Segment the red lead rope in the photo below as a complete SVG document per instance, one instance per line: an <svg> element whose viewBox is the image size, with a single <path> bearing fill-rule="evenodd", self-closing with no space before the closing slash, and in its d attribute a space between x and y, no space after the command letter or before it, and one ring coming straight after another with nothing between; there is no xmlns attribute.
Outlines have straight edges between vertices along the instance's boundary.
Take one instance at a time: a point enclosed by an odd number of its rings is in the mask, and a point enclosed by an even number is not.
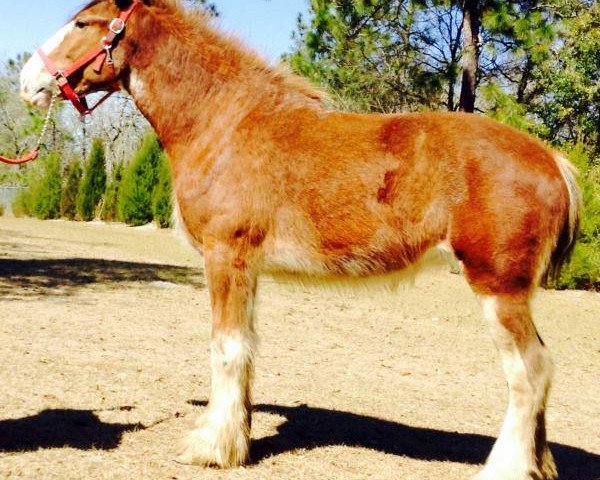
<svg viewBox="0 0 600 480"><path fill-rule="evenodd" d="M38 138L36 147L29 152L26 156L20 158L14 159L6 157L0 155L0 162L12 165L18 165L26 163L34 160L38 157L40 150L41 143L49 125L52 113L53 108L58 94L53 94L45 119L43 127L40 134Z"/></svg>
<svg viewBox="0 0 600 480"><path fill-rule="evenodd" d="M26 163L34 160L38 157L39 153L39 148L34 148L25 156L17 159L13 159L6 157L0 155L0 162L11 165L18 165Z"/></svg>
<svg viewBox="0 0 600 480"><path fill-rule="evenodd" d="M113 19L109 25L109 32L101 41L101 46L92 50L78 60L69 68L62 70L58 69L42 50L38 48L37 52L50 74L55 77L63 97L71 102L79 112L83 116L91 113L110 96L121 88L116 81L116 75L111 52L115 45L116 38L123 32L126 22L137 7L141 5L141 0L133 0L131 6L120 13L119 17ZM69 83L69 77L86 66L92 62L95 73L100 73L105 63L109 64L112 69L115 80L110 89L95 105L89 107L86 98L78 95ZM0 162L15 165L26 163L34 160L38 157L42 138L50 118L51 106L46 117L46 122L36 148L32 149L26 156L16 159L8 158L0 155ZM53 96L52 105L56 97Z"/></svg>

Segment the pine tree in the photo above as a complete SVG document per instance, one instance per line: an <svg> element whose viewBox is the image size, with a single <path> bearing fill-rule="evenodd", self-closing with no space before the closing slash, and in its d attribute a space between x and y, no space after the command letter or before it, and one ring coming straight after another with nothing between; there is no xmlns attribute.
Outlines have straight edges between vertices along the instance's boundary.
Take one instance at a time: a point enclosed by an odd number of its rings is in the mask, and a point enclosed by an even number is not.
<svg viewBox="0 0 600 480"><path fill-rule="evenodd" d="M58 218L60 213L61 184L60 159L58 153L54 152L48 155L45 160L45 166L43 175L35 185L32 191L32 211L33 215L40 219L51 219Z"/></svg>
<svg viewBox="0 0 600 480"><path fill-rule="evenodd" d="M153 193L152 205L154 221L162 228L169 228L172 224L172 182L168 156L164 153L160 157L157 184Z"/></svg>
<svg viewBox="0 0 600 480"><path fill-rule="evenodd" d="M600 5L597 1L568 0L557 1L562 7L558 14L565 18L561 23L561 40L551 58L538 70L533 72L534 80L528 90L529 95L525 102L535 116L541 118L548 129L547 138L554 142L564 142L572 144L583 142L596 165L600 165ZM596 176L596 182L600 182L600 177Z"/></svg>
<svg viewBox="0 0 600 480"><path fill-rule="evenodd" d="M90 153L84 170L83 177L77 199L77 212L81 220L87 221L94 220L95 212L105 190L106 186L105 152L102 140L97 138L93 141Z"/></svg>
<svg viewBox="0 0 600 480"><path fill-rule="evenodd" d="M309 24L300 18L298 24L298 32L294 34L296 41L295 51L288 58L293 70L328 88L345 107L353 110L389 112L396 111L417 110L423 107L436 109L442 101L442 81L456 69L457 58L449 59L449 63L428 68L435 63L423 55L421 43L433 40L424 34L422 39L416 24L425 22L427 12L421 5L401 0L362 1L354 0L316 0L311 2Z"/></svg>
<svg viewBox="0 0 600 480"><path fill-rule="evenodd" d="M76 204L77 196L80 186L82 174L82 169L79 160L74 160L69 165L66 172L66 178L64 187L61 194L60 210L61 216L71 220L75 219L76 215Z"/></svg>
<svg viewBox="0 0 600 480"><path fill-rule="evenodd" d="M535 63L548 52L555 35L550 6L538 0L522 0L511 2L491 0L312 0L308 22L300 19L295 35L296 47L288 58L293 69L340 95L346 105L355 110L388 112L430 109L439 109L472 111L485 108L485 99L476 103L478 87L497 81L518 96L524 96Z"/></svg>
<svg viewBox="0 0 600 480"><path fill-rule="evenodd" d="M159 161L162 151L156 135L150 131L145 137L140 148L135 155L133 160L124 171L118 198L118 213L121 220L131 225L137 226L151 222L153 218L152 203L152 195L157 182Z"/></svg>
<svg viewBox="0 0 600 480"><path fill-rule="evenodd" d="M480 52L479 39L482 17L482 2L478 0L463 0L459 2L461 6L463 14L462 26L463 28L463 43L462 80L459 104L459 110L472 113L475 109L476 90L478 81L478 75L480 64Z"/></svg>

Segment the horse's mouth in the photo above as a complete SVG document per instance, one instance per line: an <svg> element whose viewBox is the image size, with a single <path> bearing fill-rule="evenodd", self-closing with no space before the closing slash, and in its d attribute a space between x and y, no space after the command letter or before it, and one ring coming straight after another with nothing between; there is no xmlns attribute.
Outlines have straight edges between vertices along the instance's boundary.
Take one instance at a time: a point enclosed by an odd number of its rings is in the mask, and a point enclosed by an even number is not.
<svg viewBox="0 0 600 480"><path fill-rule="evenodd" d="M52 92L51 92L45 88L41 88L33 95L27 99L33 106L44 109L48 109L50 105L52 97Z"/></svg>

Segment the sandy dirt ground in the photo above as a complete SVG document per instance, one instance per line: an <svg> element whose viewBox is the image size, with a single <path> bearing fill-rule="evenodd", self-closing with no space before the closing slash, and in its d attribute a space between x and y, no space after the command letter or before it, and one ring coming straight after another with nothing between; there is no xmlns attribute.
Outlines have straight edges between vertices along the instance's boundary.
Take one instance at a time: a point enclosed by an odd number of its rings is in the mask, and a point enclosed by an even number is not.
<svg viewBox="0 0 600 480"><path fill-rule="evenodd" d="M357 479L448 480L469 479L485 458L501 425L507 400L501 364L481 318L479 306L463 278L440 268L418 276L415 288L396 291L344 292L279 284L268 278L261 280L257 329L261 339L254 393L252 464L226 471L179 465L174 460L178 443L195 416L203 411L209 390L209 303L199 257L169 232L148 227L25 220L0 218L0 479ZM548 412L549 435L562 480L600 480L600 293L540 291L534 303L536 322L555 359L556 375Z"/></svg>

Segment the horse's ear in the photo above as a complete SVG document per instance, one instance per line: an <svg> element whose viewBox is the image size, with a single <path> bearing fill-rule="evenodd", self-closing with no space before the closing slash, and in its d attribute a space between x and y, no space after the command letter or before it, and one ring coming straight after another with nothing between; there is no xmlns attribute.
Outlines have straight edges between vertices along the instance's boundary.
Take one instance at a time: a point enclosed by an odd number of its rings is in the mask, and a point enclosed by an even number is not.
<svg viewBox="0 0 600 480"><path fill-rule="evenodd" d="M132 2L132 0L114 0L117 7L121 10L125 10L131 6ZM152 0L141 0L147 5L153 4Z"/></svg>
<svg viewBox="0 0 600 480"><path fill-rule="evenodd" d="M125 10L131 6L132 0L114 0L117 7L121 10Z"/></svg>

